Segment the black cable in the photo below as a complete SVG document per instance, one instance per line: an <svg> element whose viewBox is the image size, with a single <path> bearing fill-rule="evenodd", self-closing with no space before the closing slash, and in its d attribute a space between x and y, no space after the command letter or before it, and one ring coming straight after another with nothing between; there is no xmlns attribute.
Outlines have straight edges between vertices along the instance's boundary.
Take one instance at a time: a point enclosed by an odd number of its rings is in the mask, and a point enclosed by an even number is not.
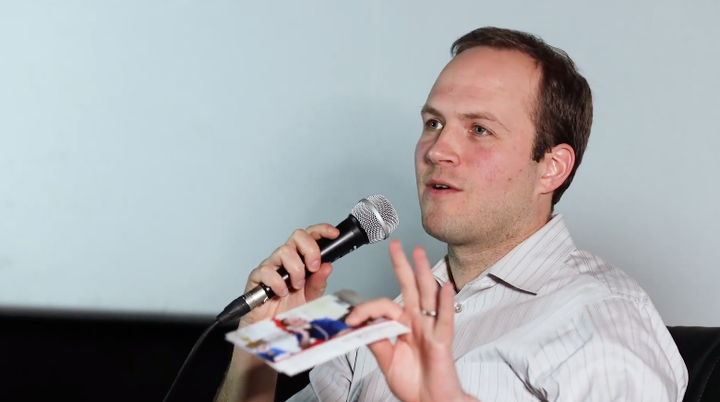
<svg viewBox="0 0 720 402"><path fill-rule="evenodd" d="M174 380L163 401L163 402L167 402L184 370L192 359L202 343L205 339L216 327L223 322L219 320L215 320L200 336L186 358Z"/></svg>
<svg viewBox="0 0 720 402"><path fill-rule="evenodd" d="M189 353L175 378L163 401L163 402L167 402L184 370L192 359L202 343L205 339L217 326L239 318L248 313L251 309L245 299L245 296L240 296L232 302L218 315L213 323L202 333Z"/></svg>

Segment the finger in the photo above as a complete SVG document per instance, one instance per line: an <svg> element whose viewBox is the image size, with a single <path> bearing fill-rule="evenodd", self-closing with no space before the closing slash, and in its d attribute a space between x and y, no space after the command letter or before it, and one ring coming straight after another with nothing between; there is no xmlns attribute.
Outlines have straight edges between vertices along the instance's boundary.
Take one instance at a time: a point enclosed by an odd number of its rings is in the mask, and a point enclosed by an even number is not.
<svg viewBox="0 0 720 402"><path fill-rule="evenodd" d="M310 272L315 272L319 269L321 262L320 248L315 237L305 230L297 229L288 240L286 244L291 246L296 249L296 253L302 256L303 263ZM319 236L318 232L315 236Z"/></svg>
<svg viewBox="0 0 720 402"><path fill-rule="evenodd" d="M317 299L323 295L327 286L327 280L332 271L332 266L328 263L323 263L318 271L308 278L305 287L305 296L307 302Z"/></svg>
<svg viewBox="0 0 720 402"><path fill-rule="evenodd" d="M278 267L282 266L289 275L292 285L296 289L302 289L304 286L306 278L306 268L299 254L296 246L289 244L285 244L277 249L269 259L269 265Z"/></svg>
<svg viewBox="0 0 720 402"><path fill-rule="evenodd" d="M430 265L425 252L421 247L416 247L413 252L413 256L416 270L416 274L420 297L420 308L430 311L437 311L438 295L439 286L431 272Z"/></svg>
<svg viewBox="0 0 720 402"><path fill-rule="evenodd" d="M340 233L339 229L329 224L324 223L313 225L305 229L315 240L319 240L321 238L335 239Z"/></svg>
<svg viewBox="0 0 720 402"><path fill-rule="evenodd" d="M385 298L380 298L361 303L354 307L353 311L347 316L345 322L351 326L357 326L369 320L373 320L379 318L385 318L391 320L397 320L403 313L403 308L392 300Z"/></svg>
<svg viewBox="0 0 720 402"><path fill-rule="evenodd" d="M383 373L388 373L393 357L393 346L388 339L383 339L378 341L371 343L367 345L368 347L375 357L377 361L379 367Z"/></svg>
<svg viewBox="0 0 720 402"><path fill-rule="evenodd" d="M327 223L323 223L310 226L305 230L298 229L291 235L286 244L294 245L297 249L303 260L307 270L313 273L317 271L322 263L321 258L321 254L319 246L317 242L320 238L334 239L338 237L340 233L339 229Z"/></svg>
<svg viewBox="0 0 720 402"><path fill-rule="evenodd" d="M285 244L277 249L250 274L245 291L248 291L262 282L271 288L278 295L282 296L288 293L287 285L283 281L281 274L276 272L276 276L267 270L276 271L281 267L287 272L293 287L301 290L305 284L307 274L306 269L311 272L315 272L320 269L320 252L317 240L323 237L331 239L339 237L339 230L329 224L319 224L308 227L305 231L298 229L293 233ZM319 277L313 288L324 290L327 275L324 282Z"/></svg>
<svg viewBox="0 0 720 402"><path fill-rule="evenodd" d="M278 272L276 267L271 265L262 265L251 272L245 292L250 290L259 284L262 283L271 288L276 295L281 296L287 296L289 293L288 287Z"/></svg>
<svg viewBox="0 0 720 402"><path fill-rule="evenodd" d="M390 255L396 275L398 278L404 306L410 311L416 312L419 311L419 305L417 283L415 276L409 263L398 240L391 240L389 247Z"/></svg>
<svg viewBox="0 0 720 402"><path fill-rule="evenodd" d="M445 283L442 287L440 291L437 321L435 329L435 339L444 344L449 346L452 342L454 329L454 293L452 283Z"/></svg>

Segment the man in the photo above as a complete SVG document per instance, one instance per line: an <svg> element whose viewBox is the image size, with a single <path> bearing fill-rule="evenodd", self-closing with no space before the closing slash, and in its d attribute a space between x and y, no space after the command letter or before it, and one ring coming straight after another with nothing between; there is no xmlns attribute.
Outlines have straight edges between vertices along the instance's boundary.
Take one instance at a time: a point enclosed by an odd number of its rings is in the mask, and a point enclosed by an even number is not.
<svg viewBox="0 0 720 402"><path fill-rule="evenodd" d="M346 318L349 325L380 316L396 319L413 329L394 343L384 340L317 367L310 373L311 385L293 397L292 401L601 401L681 401L687 384L687 370L672 339L647 294L631 278L594 255L576 248L560 215L553 215L554 206L572 181L588 141L592 119L591 89L566 54L525 33L489 27L468 33L452 45L453 58L438 77L422 110L423 130L415 151L418 191L424 230L447 245L447 257L431 268L422 250L414 250L415 274L397 241L390 242L390 256L401 286L402 303L381 299L361 304ZM297 231L249 276L247 290L263 281L280 296L243 318L242 326L270 316L321 296L332 266L319 263L318 237L333 238L339 234L330 224L323 224ZM272 401L276 373L237 350L218 398L223 401ZM289 291L276 271L282 264L291 274L293 289ZM314 273L305 283L303 274L305 265Z"/></svg>

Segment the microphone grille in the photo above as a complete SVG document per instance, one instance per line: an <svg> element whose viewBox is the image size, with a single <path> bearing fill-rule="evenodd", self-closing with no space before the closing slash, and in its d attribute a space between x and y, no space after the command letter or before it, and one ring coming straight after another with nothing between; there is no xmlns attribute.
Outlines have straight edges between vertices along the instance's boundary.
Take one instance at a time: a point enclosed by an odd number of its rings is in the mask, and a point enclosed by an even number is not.
<svg viewBox="0 0 720 402"><path fill-rule="evenodd" d="M399 223L399 218L395 209L385 196L379 195L372 195L359 201L352 209L351 214L359 221L360 225L367 235L370 243L374 243L388 238L392 232L396 229Z"/></svg>

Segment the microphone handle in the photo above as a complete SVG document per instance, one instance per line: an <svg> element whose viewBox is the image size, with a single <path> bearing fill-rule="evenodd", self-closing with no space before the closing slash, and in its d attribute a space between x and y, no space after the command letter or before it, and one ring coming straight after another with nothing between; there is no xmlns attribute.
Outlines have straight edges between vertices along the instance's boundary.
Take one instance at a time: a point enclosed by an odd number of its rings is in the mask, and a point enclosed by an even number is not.
<svg viewBox="0 0 720 402"><path fill-rule="evenodd" d="M320 248L321 263L333 262L363 245L369 243L369 238L362 228L359 221L351 214L336 227L340 232L338 237L334 239L320 238L317 242ZM270 287L261 283L226 306L224 310L216 317L216 321L224 322L242 317L256 307L263 304L276 295ZM281 266L277 271L290 289L291 283L289 274L285 268ZM313 274L305 268L306 278Z"/></svg>

